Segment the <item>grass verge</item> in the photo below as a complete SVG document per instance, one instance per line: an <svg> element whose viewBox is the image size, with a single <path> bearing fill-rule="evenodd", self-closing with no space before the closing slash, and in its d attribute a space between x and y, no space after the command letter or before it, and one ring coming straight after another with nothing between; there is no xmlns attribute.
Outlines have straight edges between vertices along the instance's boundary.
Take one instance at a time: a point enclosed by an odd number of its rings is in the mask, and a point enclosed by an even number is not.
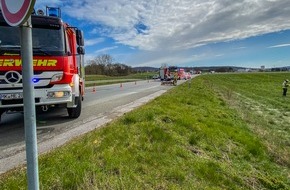
<svg viewBox="0 0 290 190"><path fill-rule="evenodd" d="M249 99L268 108L282 110L288 110L288 106L284 107L283 101L289 101L288 97L281 100L277 97L266 94L268 101L261 100L255 96L266 88L270 91L277 87L264 85L263 81L259 84L265 88L258 88L252 93L252 89L245 80L249 77L249 81L256 80L254 75L209 75L196 78L190 83L185 83L171 90L163 96L157 98L141 108L131 112L102 128L78 138L68 144L45 155L39 157L39 172L41 189L290 189L289 176L290 170L286 159L279 163L269 146L267 138L259 131L268 130L282 135L277 138L272 138L274 147L280 147L279 141L282 137L284 144L280 148L285 150L289 156L289 146L288 129L281 130L278 124L273 127L270 122L268 126L262 126L268 118L260 119L259 113L248 109L240 109ZM9 172L0 177L0 189L26 189L26 170L22 167ZM235 88L235 83L239 84L239 88ZM261 121L262 125L254 125ZM279 76L276 81L281 83ZM289 115L284 117L289 119ZM276 156L280 156L280 151Z"/></svg>

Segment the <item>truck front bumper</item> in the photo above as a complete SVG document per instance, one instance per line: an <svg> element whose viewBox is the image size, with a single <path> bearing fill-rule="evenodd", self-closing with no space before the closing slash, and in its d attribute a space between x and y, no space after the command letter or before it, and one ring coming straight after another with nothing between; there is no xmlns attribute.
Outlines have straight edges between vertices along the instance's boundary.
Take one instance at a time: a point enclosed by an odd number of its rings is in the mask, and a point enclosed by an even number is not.
<svg viewBox="0 0 290 190"><path fill-rule="evenodd" d="M74 98L73 99L74 96L72 92L72 88L67 84L63 84L61 85L54 85L53 87L49 88L38 89L34 89L35 101L35 105L48 105L65 104L73 102ZM0 109L3 108L23 107L23 91L22 89L20 90L1 90L0 93Z"/></svg>

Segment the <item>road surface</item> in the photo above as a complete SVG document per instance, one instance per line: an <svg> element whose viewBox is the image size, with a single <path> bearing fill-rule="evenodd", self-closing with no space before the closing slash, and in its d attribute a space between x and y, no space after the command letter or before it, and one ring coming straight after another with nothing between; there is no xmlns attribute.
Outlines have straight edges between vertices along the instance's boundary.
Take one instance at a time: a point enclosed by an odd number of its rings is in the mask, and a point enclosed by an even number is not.
<svg viewBox="0 0 290 190"><path fill-rule="evenodd" d="M81 116L77 119L68 119L66 108L53 108L44 113L37 114L37 125L38 153L43 153L56 147L60 146L75 137L95 129L130 111L139 106L144 104L167 91L174 86L160 85L160 81L149 80L151 81L139 81L135 82L111 85L91 87L86 89L86 93L82 107L83 107ZM0 174L5 172L21 164L24 164L26 155L25 151L25 147L23 113L5 114L2 115L2 120L0 126ZM183 81L178 82L182 83Z"/></svg>

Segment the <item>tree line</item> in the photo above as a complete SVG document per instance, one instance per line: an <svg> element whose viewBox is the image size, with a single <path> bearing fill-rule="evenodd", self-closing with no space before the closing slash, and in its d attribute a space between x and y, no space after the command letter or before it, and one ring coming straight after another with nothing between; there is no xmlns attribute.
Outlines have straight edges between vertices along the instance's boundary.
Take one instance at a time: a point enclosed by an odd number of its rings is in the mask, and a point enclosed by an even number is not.
<svg viewBox="0 0 290 190"><path fill-rule="evenodd" d="M88 75L98 75L117 76L125 76L134 73L134 72L133 68L124 64L118 63L114 63L113 60L112 56L111 56L107 54L102 54L104 55L100 55L91 60L86 61L85 72Z"/></svg>

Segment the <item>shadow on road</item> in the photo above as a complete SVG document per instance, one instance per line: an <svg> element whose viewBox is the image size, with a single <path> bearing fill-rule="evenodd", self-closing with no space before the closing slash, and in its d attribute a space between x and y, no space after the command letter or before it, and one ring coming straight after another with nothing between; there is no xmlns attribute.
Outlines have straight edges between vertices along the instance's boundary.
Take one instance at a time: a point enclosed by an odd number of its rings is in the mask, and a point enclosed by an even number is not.
<svg viewBox="0 0 290 190"><path fill-rule="evenodd" d="M0 124L0 146L2 146L14 144L21 142L25 140L24 121L24 114L21 112L16 112L14 113L9 113L11 114L4 113L2 116L2 120ZM44 112L40 110L37 110L36 116L36 120L37 134L39 136L43 134L50 133L55 130L55 125L57 125L73 121L74 119L69 118L67 113L66 108L50 108L48 111Z"/></svg>

